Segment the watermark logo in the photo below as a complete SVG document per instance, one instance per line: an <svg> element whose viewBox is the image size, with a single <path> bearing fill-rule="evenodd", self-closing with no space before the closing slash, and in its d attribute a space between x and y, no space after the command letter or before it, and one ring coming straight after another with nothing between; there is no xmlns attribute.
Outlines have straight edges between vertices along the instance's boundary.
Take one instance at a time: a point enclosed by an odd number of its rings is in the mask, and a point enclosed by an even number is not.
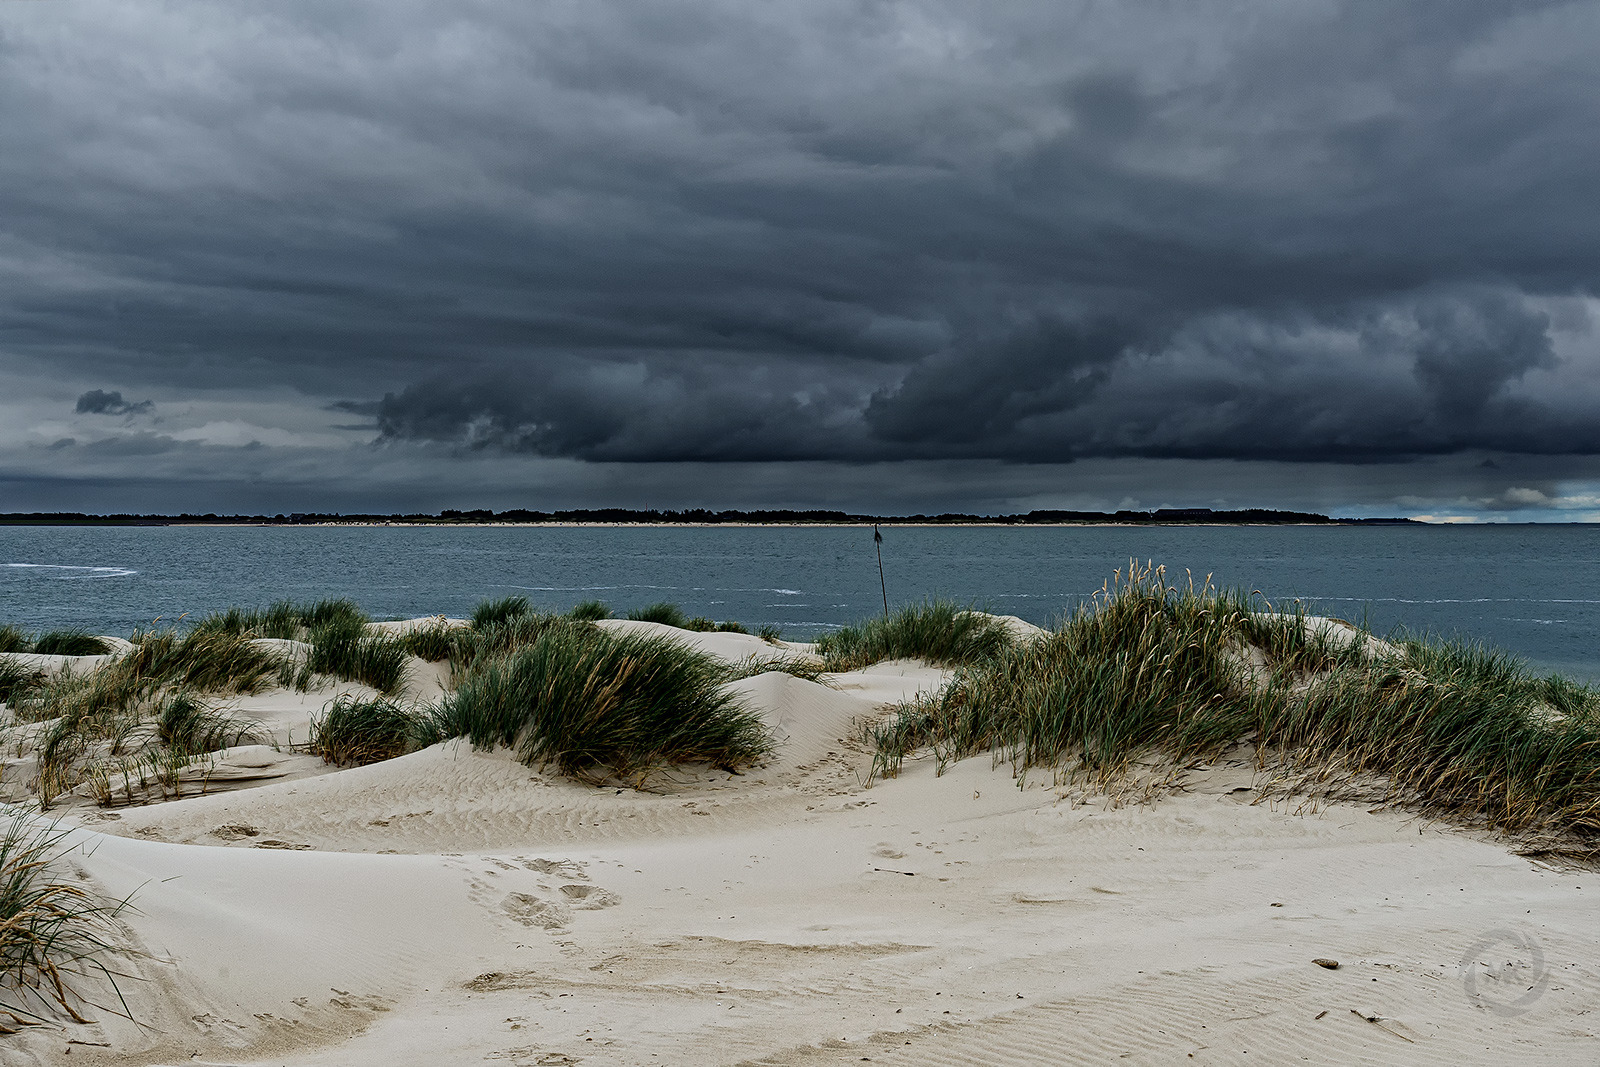
<svg viewBox="0 0 1600 1067"><path fill-rule="evenodd" d="M1530 934L1507 928L1489 930L1465 951L1459 962L1463 990L1472 1003L1502 1017L1514 1017L1529 1011L1549 988L1550 976L1541 942Z"/></svg>

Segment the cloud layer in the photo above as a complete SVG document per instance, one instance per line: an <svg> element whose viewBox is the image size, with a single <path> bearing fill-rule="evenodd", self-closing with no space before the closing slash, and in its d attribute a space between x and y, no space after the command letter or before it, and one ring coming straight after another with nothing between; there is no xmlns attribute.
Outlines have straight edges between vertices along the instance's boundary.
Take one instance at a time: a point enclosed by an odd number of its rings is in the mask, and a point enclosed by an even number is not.
<svg viewBox="0 0 1600 1067"><path fill-rule="evenodd" d="M22 429L0 439L0 477L57 478L99 492L69 459L73 450L211 451L213 468L247 481L315 452L327 481L283 479L284 492L358 493L339 456L354 449L395 464L394 507L443 469L575 460L587 495L624 491L608 465L649 464L648 483L698 492L705 464L776 464L772 505L809 493L811 465L1017 464L1012 503L1053 491L1085 460L1121 461L1164 494L1178 463L1239 506L1290 504L1310 463L1356 507L1450 498L1430 457L1532 457L1472 474L1474 507L1538 509L1571 493L1555 484L1600 451L1600 207L1591 188L1600 167L1600 4L1426 0L967 5L860 0L748 5L699 0L658 10L616 3L282 4L241 16L202 5L88 2L0 10L0 164L0 361ZM972 487L930 479L924 508L969 507ZM1215 463L1285 464L1246 492ZM137 433L102 416L142 416Z"/></svg>

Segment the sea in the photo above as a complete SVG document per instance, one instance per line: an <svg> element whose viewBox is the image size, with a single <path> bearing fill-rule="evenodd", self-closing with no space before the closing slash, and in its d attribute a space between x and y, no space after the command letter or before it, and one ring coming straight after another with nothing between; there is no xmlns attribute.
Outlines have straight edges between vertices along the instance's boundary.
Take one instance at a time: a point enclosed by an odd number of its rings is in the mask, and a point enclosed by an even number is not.
<svg viewBox="0 0 1600 1067"><path fill-rule="evenodd" d="M1378 634L1403 633L1483 642L1522 656L1534 669L1600 682L1600 525L1484 525L1480 526L889 526L878 545L869 526L568 526L0 527L0 620L34 632L77 626L108 635L179 624L230 606L262 606L279 599L351 598L376 619L468 614L482 600L522 594L541 609L562 611L581 601L601 599L617 614L665 600L692 616L778 626L790 639L806 640L891 607L940 597L1049 626L1075 611L1133 563L1163 566L1169 582L1211 584L1368 625Z"/></svg>

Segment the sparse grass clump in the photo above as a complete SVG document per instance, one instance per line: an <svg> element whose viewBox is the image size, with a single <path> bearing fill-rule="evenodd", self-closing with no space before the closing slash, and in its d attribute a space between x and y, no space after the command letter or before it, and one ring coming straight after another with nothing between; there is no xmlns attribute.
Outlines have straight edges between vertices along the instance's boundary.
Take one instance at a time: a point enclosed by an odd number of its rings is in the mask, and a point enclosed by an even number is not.
<svg viewBox="0 0 1600 1067"><path fill-rule="evenodd" d="M782 633L781 628L774 624L762 624L756 631L756 636L769 643L776 644L782 640Z"/></svg>
<svg viewBox="0 0 1600 1067"><path fill-rule="evenodd" d="M26 814L13 811L0 834L0 1011L17 1023L46 1021L51 1010L60 1010L79 1023L88 1022L78 1010L85 1002L75 986L81 979L105 980L115 994L118 972L111 970L109 958L125 950L118 942L116 920L128 902L106 901L82 885L66 879L57 861L68 831L36 825ZM16 1033L17 1029L0 1022L0 1036Z"/></svg>
<svg viewBox="0 0 1600 1067"><path fill-rule="evenodd" d="M707 617L701 616L689 619L682 627L695 632L714 632L748 634L748 630L741 624L731 620L718 623Z"/></svg>
<svg viewBox="0 0 1600 1067"><path fill-rule="evenodd" d="M32 651L33 643L26 633L14 625L10 624L0 625L0 653L26 653Z"/></svg>
<svg viewBox="0 0 1600 1067"><path fill-rule="evenodd" d="M349 598L326 599L301 604L287 599L278 601L264 609L231 608L224 612L210 614L195 624L193 630L219 632L287 640L304 639L308 631L334 623L367 623L371 619Z"/></svg>
<svg viewBox="0 0 1600 1067"><path fill-rule="evenodd" d="M667 602L661 602L630 611L627 617L629 620L651 622L681 628L687 628L690 621L678 605Z"/></svg>
<svg viewBox="0 0 1600 1067"><path fill-rule="evenodd" d="M611 617L611 610L604 602L596 599L592 599L576 604L567 614L568 618L580 621L597 621Z"/></svg>
<svg viewBox="0 0 1600 1067"><path fill-rule="evenodd" d="M1470 645L1407 641L1392 653L1371 654L1364 639L1341 644L1311 630L1297 614L1267 620L1248 597L1166 586L1161 570L1139 569L1100 595L1047 639L1006 648L992 659L961 671L939 696L904 708L892 719L867 730L877 752L875 772L893 776L908 753L930 746L941 763L987 750L1008 757L1021 769L1042 765L1073 766L1107 783L1143 759L1174 770L1244 740L1294 789L1315 791L1366 777L1384 781L1388 796L1432 815L1560 841L1544 850L1591 857L1600 854L1600 737L1592 690L1532 677L1517 659ZM1265 666L1252 664L1250 648L1260 653Z"/></svg>
<svg viewBox="0 0 1600 1067"><path fill-rule="evenodd" d="M835 687L825 676L826 668L820 660L814 657L794 655L786 655L765 659L750 655L725 668L726 681L736 681L771 672L781 672L805 680Z"/></svg>
<svg viewBox="0 0 1600 1067"><path fill-rule="evenodd" d="M275 651L255 645L250 633L198 629L182 635L172 629L133 635L134 649L98 673L121 675L133 683L149 686L168 685L197 692L227 694L254 694L275 681L282 665L282 657Z"/></svg>
<svg viewBox="0 0 1600 1067"><path fill-rule="evenodd" d="M701 760L729 770L752 763L771 751L771 742L759 717L722 688L726 672L717 660L656 635L618 634L570 623L550 626L529 645L509 653L480 659L455 694L447 698L436 713L442 736L466 736L477 746L509 745L529 765L552 765L562 773L591 780L605 773L640 780L660 765Z"/></svg>
<svg viewBox="0 0 1600 1067"><path fill-rule="evenodd" d="M12 705L44 683L45 676L42 672L11 662L0 662L0 704Z"/></svg>
<svg viewBox="0 0 1600 1067"><path fill-rule="evenodd" d="M431 719L386 700L365 701L344 695L332 701L321 716L312 720L309 749L328 763L339 765L362 765L393 758L436 741L431 732Z"/></svg>
<svg viewBox="0 0 1600 1067"><path fill-rule="evenodd" d="M104 641L81 628L72 628L47 632L34 641L32 651L39 654L67 656L85 656L106 654L109 650Z"/></svg>
<svg viewBox="0 0 1600 1067"><path fill-rule="evenodd" d="M392 694L398 691L403 680L407 651L402 639L383 634L367 634L364 622L352 618L335 616L311 630L311 650L306 667L312 672L361 682L384 694Z"/></svg>
<svg viewBox="0 0 1600 1067"><path fill-rule="evenodd" d="M155 733L160 742L171 751L190 757L240 745L266 743L267 736L259 722L234 716L184 691L177 691L165 700L154 716Z"/></svg>
<svg viewBox="0 0 1600 1067"><path fill-rule="evenodd" d="M402 635L398 639L405 652L428 662L439 662L449 659L456 645L457 630L440 619L433 623L416 628Z"/></svg>
<svg viewBox="0 0 1600 1067"><path fill-rule="evenodd" d="M471 624L474 629L482 629L505 623L513 619L529 615L533 610L527 596L515 595L480 603L471 616Z"/></svg>
<svg viewBox="0 0 1600 1067"><path fill-rule="evenodd" d="M829 671L849 671L888 659L921 659L937 666L971 666L990 661L1012 646L1012 640L1004 625L988 615L960 607L949 601L935 601L902 608L887 619L875 618L827 634L817 642L818 653L823 656Z"/></svg>
<svg viewBox="0 0 1600 1067"><path fill-rule="evenodd" d="M592 630L592 625L562 617L535 613L512 616L500 622L456 632L450 655L452 675L457 678L464 678L478 659L507 653L532 644L551 627L559 627Z"/></svg>
<svg viewBox="0 0 1600 1067"><path fill-rule="evenodd" d="M201 692L228 695L258 692L276 680L285 662L276 652L256 646L249 635L212 629L180 635L172 630L134 635L134 649L96 670L82 674L65 671L16 692L11 707L21 721L55 720L37 742L37 777L33 785L42 806L48 807L59 795L80 786L107 759L135 756L141 761L188 760L208 740L233 739L214 746L223 747L253 733L249 724L239 724L195 699Z"/></svg>

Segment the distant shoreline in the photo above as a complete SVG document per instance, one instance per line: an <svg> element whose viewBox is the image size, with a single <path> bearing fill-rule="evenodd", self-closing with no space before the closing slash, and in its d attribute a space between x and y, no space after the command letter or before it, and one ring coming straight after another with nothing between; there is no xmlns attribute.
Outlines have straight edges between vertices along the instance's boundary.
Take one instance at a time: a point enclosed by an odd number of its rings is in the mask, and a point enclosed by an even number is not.
<svg viewBox="0 0 1600 1067"><path fill-rule="evenodd" d="M94 515L79 513L0 513L0 526L145 526L258 527L303 526L583 527L675 526L696 528L735 527L915 526L1037 527L1240 526L1358 526L1433 525L1409 518L1337 518L1318 514L1252 509L1219 512L1208 509L1159 509L1148 512L1121 511L1114 513L1047 511L995 516L964 514L877 516L825 511L652 511L617 509L586 509L551 512L444 511L436 515L395 515L320 513L281 515Z"/></svg>

